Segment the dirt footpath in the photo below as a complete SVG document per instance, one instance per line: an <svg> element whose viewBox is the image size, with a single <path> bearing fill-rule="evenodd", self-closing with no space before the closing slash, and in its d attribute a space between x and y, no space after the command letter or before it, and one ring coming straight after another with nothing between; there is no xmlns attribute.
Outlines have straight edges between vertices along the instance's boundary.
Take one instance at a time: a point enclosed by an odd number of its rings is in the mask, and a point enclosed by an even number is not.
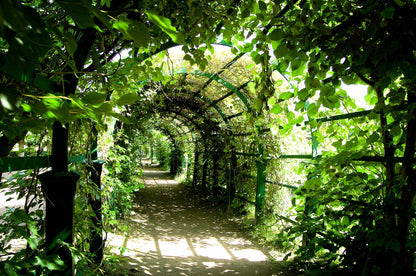
<svg viewBox="0 0 416 276"><path fill-rule="evenodd" d="M134 211L126 220L130 230L118 235L110 234L109 241L113 254L123 254L121 265L124 275L283 275L287 275L283 270L281 264L269 261L268 254L244 237L235 224L225 219L223 215L209 205L195 199L187 189L178 185L169 174L154 166L147 166L144 171L143 178L147 187L138 192Z"/></svg>

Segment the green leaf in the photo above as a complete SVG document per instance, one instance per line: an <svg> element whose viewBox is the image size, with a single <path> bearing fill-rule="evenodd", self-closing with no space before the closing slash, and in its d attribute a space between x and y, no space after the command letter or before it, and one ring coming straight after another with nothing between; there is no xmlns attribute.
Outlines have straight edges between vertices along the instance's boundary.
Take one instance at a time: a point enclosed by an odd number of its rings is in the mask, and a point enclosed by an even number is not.
<svg viewBox="0 0 416 276"><path fill-rule="evenodd" d="M285 92L283 94L282 92L279 96L279 99L282 100L286 100L291 98L295 95L291 92Z"/></svg>
<svg viewBox="0 0 416 276"><path fill-rule="evenodd" d="M381 15L384 17L388 19L392 19L394 16L395 8L391 7L389 7L387 8L381 12Z"/></svg>
<svg viewBox="0 0 416 276"><path fill-rule="evenodd" d="M242 10L241 15L242 18L246 18L246 17L250 16L250 9L249 9L246 8Z"/></svg>
<svg viewBox="0 0 416 276"><path fill-rule="evenodd" d="M162 29L162 31L169 35L175 43L181 44L185 44L184 38L183 34L177 31L175 27L171 25L171 20L165 17L149 12L145 12L148 17L149 21L150 21Z"/></svg>
<svg viewBox="0 0 416 276"><path fill-rule="evenodd" d="M318 114L319 108L315 103L310 103L307 108L307 112L308 116L313 117L314 117Z"/></svg>
<svg viewBox="0 0 416 276"><path fill-rule="evenodd" d="M110 23L109 18L109 16L97 8L90 6L88 6L89 9L91 13L103 23L108 29L111 33L113 31L112 28L112 23ZM112 1L110 0L108 0L108 3Z"/></svg>
<svg viewBox="0 0 416 276"><path fill-rule="evenodd" d="M63 261L56 255L49 256L43 255L37 255L39 256L35 256L36 259L36 263L42 267L45 267L49 269L50 270L63 270L65 267L65 265Z"/></svg>
<svg viewBox="0 0 416 276"><path fill-rule="evenodd" d="M405 5L405 3L401 0L394 0L395 3L401 7Z"/></svg>
<svg viewBox="0 0 416 276"><path fill-rule="evenodd" d="M94 105L98 105L103 103L106 99L106 97L107 95L103 93L102 93L93 92L89 93L85 96L82 98L82 102L86 103L87 104Z"/></svg>
<svg viewBox="0 0 416 276"><path fill-rule="evenodd" d="M130 19L129 21L125 15L119 17L121 18L113 23L113 28L114 28L120 31L123 35L125 39L131 40L133 39L130 34L129 31Z"/></svg>
<svg viewBox="0 0 416 276"><path fill-rule="evenodd" d="M78 45L76 39L69 33L65 32L64 35L65 42L66 48L71 57L73 57L74 54L77 49Z"/></svg>
<svg viewBox="0 0 416 276"><path fill-rule="evenodd" d="M269 38L273 41L279 41L284 38L285 33L281 30L281 29L277 28L275 29L269 34Z"/></svg>
<svg viewBox="0 0 416 276"><path fill-rule="evenodd" d="M117 105L121 105L119 106L133 104L139 99L139 95L138 97L137 93L129 93L121 96L117 101Z"/></svg>
<svg viewBox="0 0 416 276"><path fill-rule="evenodd" d="M261 110L263 106L263 102L260 98L256 98L253 102L253 106L256 111L260 111Z"/></svg>
<svg viewBox="0 0 416 276"><path fill-rule="evenodd" d="M72 18L78 26L82 29L95 26L94 20L90 13L89 9L88 8L88 4L83 1L77 0L58 0L57 2Z"/></svg>
<svg viewBox="0 0 416 276"><path fill-rule="evenodd" d="M18 276L18 275L13 268L13 266L12 266L6 262L4 262L4 272L5 272L7 276Z"/></svg>
<svg viewBox="0 0 416 276"><path fill-rule="evenodd" d="M286 45L285 43L281 43L275 50L274 52L276 57L278 58L280 57L284 57L288 54L289 50Z"/></svg>
<svg viewBox="0 0 416 276"><path fill-rule="evenodd" d="M403 72L404 76L408 79L412 81L416 78L416 70L415 66L413 66L410 62L404 61L400 66Z"/></svg>
<svg viewBox="0 0 416 276"><path fill-rule="evenodd" d="M267 9L267 5L262 1L260 1L258 2L260 11L266 11Z"/></svg>
<svg viewBox="0 0 416 276"><path fill-rule="evenodd" d="M301 89L297 94L298 98L303 101L307 99L309 95L308 90L305 88Z"/></svg>
<svg viewBox="0 0 416 276"><path fill-rule="evenodd" d="M380 135L376 132L374 132L374 133L369 136L371 137L368 137L367 141L366 139L367 144L372 144L378 141L379 141L380 137Z"/></svg>
<svg viewBox="0 0 416 276"><path fill-rule="evenodd" d="M111 112L111 116L112 116L121 121L127 124L131 124L130 123L129 119L121 114L113 112L112 114Z"/></svg>
<svg viewBox="0 0 416 276"><path fill-rule="evenodd" d="M256 86L255 82L249 82L247 85L247 86L249 89L251 93L252 91L253 95L256 91L255 86L256 88Z"/></svg>
<svg viewBox="0 0 416 276"><path fill-rule="evenodd" d="M348 216L343 216L341 219L341 224L344 226L348 226L350 223Z"/></svg>
<svg viewBox="0 0 416 276"><path fill-rule="evenodd" d="M112 112L112 108L113 108L111 104L112 103L105 102L107 103L103 103L101 106L100 105L97 109L98 112L102 112L103 113L108 114Z"/></svg>
<svg viewBox="0 0 416 276"><path fill-rule="evenodd" d="M102 6L106 5L109 9L111 5L111 0L101 0L101 6Z"/></svg>
<svg viewBox="0 0 416 276"><path fill-rule="evenodd" d="M282 112L282 107L278 104L276 104L269 112L273 114L278 114Z"/></svg>
<svg viewBox="0 0 416 276"><path fill-rule="evenodd" d="M147 47L151 40L151 38L148 30L145 24L141 22L135 21L136 22L132 22L129 29L129 33L133 40L138 46Z"/></svg>
<svg viewBox="0 0 416 276"><path fill-rule="evenodd" d="M394 238L390 239L387 243L387 247L398 253L401 251L401 245L399 241L397 239Z"/></svg>

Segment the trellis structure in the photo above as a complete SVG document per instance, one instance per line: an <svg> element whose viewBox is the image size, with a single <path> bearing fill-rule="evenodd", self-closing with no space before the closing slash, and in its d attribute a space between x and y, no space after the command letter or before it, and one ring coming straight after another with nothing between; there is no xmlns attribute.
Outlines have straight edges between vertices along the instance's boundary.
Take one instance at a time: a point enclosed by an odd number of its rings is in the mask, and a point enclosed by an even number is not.
<svg viewBox="0 0 416 276"><path fill-rule="evenodd" d="M348 199L351 205L375 213L370 222L342 210L338 213L325 210L335 216L344 214L343 220L356 219L347 230L356 235L346 242L336 240L338 248L348 247L346 255L360 254L360 262L349 261L363 273L386 269L389 273L408 272L413 264L414 256L412 225L416 192L415 170L416 112L415 34L412 28L415 23L416 6L410 1L370 1L366 2L312 1L218 1L212 3L181 1L157 5L152 1L74 1L58 0L52 4L47 1L21 2L6 0L0 2L0 22L0 91L1 107L0 172L51 167L51 171L39 176L47 198L46 231L47 249L61 231L70 231L64 241L72 243L72 210L56 203L62 200L71 208L79 174L69 171L68 163L86 161L90 166L89 177L99 190L102 162L97 161L97 134L105 116L116 116L118 131L127 117L134 124L144 120L162 120L155 127L163 131L180 154L179 137L190 134L187 143L193 143L193 186L211 190L214 196L227 194L229 202L238 197L255 206L256 220L261 221L267 183L305 193L303 216L295 218L278 216L296 226L303 224L310 227L304 237L306 249L309 242L314 243L322 233L318 227L309 223L308 218L321 219L319 227L325 228L326 221L314 213L319 211L316 192L334 182L341 186L349 181L345 168L356 162L374 162L383 164L379 178L370 183L379 191L380 212L369 198ZM375 151L361 150L352 153L344 149L349 137L334 143L344 152L320 154L319 149L329 137L321 137L320 131L326 122L332 123L361 117L377 120L380 125L367 139ZM310 152L290 154L269 149L271 124L283 132L295 125L308 129ZM44 131L48 128L52 131L50 156L13 158L8 156L14 145L30 131ZM341 80L347 83L364 83L372 89L374 109L339 114L346 97L339 89ZM309 160L308 173L299 187L283 181L268 172L268 166L276 160ZM86 144L91 145L84 155L70 157L68 153L68 138L71 134L70 123L81 120L96 122ZM201 67L161 72L152 56L183 44L184 58ZM218 44L230 46L234 55L215 70L205 70L209 64L204 52L213 50L219 36L222 41ZM236 80L226 74L236 70L236 64L247 54L258 67L254 77L248 74ZM281 71L282 67L298 85L289 88L290 92L279 90L272 71ZM244 178L252 184L248 193L241 196L236 186L237 178ZM376 237L386 237L381 245L353 229L353 223L364 224L362 231ZM72 260L67 250L58 251L71 274ZM100 202L91 198L90 204L100 218ZM126 49L131 49L130 58L113 61ZM97 253L102 246L98 238L91 243L91 249ZM174 154L172 172L176 171L180 165L178 154ZM336 174L330 175L331 166L338 166ZM275 114L273 122L266 119L269 113ZM331 227L338 230L335 218ZM58 213L65 209L65 217ZM97 263L103 257L97 254ZM183 125L189 132L181 131Z"/></svg>

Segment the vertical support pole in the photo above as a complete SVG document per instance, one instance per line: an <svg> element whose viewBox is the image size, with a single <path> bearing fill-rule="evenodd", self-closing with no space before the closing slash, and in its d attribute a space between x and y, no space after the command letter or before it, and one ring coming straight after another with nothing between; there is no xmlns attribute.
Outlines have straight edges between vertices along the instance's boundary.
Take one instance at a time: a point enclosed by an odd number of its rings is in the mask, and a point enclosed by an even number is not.
<svg viewBox="0 0 416 276"><path fill-rule="evenodd" d="M72 172L68 172L68 124L64 127L60 122L56 121L53 125L52 148L52 153L50 159L52 170L38 176L46 199L45 230L45 249L47 254L52 254L56 253L61 259L65 265L64 271L51 274L54 275L72 275L74 270L73 265L73 261L70 250L59 244L62 241L69 244L73 243L73 217L74 199L76 188L76 184L80 176L79 174Z"/></svg>
<svg viewBox="0 0 416 276"><path fill-rule="evenodd" d="M180 164L181 162L180 171L183 171L183 169L186 169L187 164L185 156L182 151L179 151L180 154L179 155L180 159L179 157Z"/></svg>
<svg viewBox="0 0 416 276"><path fill-rule="evenodd" d="M24 157L24 145L25 147L24 139L23 139L19 141L18 144L19 149L20 153L19 152L19 157Z"/></svg>
<svg viewBox="0 0 416 276"><path fill-rule="evenodd" d="M177 146L175 146L171 154L170 167L170 172L172 175L176 175L177 174L179 170L180 160L180 156L181 154Z"/></svg>
<svg viewBox="0 0 416 276"><path fill-rule="evenodd" d="M215 149L212 155L213 163L213 167L212 171L213 175L212 193L214 197L218 195L219 193L218 188L219 190L218 183L218 167L219 155L217 151L217 149Z"/></svg>
<svg viewBox="0 0 416 276"><path fill-rule="evenodd" d="M93 135L92 139L91 148L91 160L97 160L98 156L98 131L94 124L92 128L92 135Z"/></svg>
<svg viewBox="0 0 416 276"><path fill-rule="evenodd" d="M256 222L257 224L260 220L264 203L265 189L266 179L266 175L267 161L264 157L264 151L262 143L260 141L259 146L259 157L256 161L257 170L256 185L256 191L255 212Z"/></svg>
<svg viewBox="0 0 416 276"><path fill-rule="evenodd" d="M102 161L94 160L90 169L90 179L93 184L95 189L97 192L94 197L90 196L88 200L90 204L95 215L92 219L93 227L91 230L90 253L94 254L94 262L97 266L101 263L103 256L103 249L104 245L102 237L102 214L101 210L102 206L101 193L101 177L102 169L104 162Z"/></svg>
<svg viewBox="0 0 416 276"><path fill-rule="evenodd" d="M60 122L56 121L53 124L52 147L52 151L50 161L52 168L52 172L67 172L68 170L68 123L64 128Z"/></svg>
<svg viewBox="0 0 416 276"><path fill-rule="evenodd" d="M187 182L190 178L190 172L191 174L190 169L190 154L189 151L186 155L186 176Z"/></svg>
<svg viewBox="0 0 416 276"><path fill-rule="evenodd" d="M153 146L151 143L150 148L150 164L153 164L153 154L154 154L153 150Z"/></svg>
<svg viewBox="0 0 416 276"><path fill-rule="evenodd" d="M207 179L208 160L208 156L207 147L205 147L205 150L203 154L203 160L202 172L201 187L204 191L206 189L207 185L206 183Z"/></svg>
<svg viewBox="0 0 416 276"><path fill-rule="evenodd" d="M74 206L73 201L76 189L76 183L81 176L73 172L60 172L56 173L51 171L38 176L43 190L46 196L45 234L45 244L47 255L55 253L59 256L66 266L64 272L51 275L73 275L73 261L70 250L60 245L59 240L72 245L73 240L73 210Z"/></svg>
<svg viewBox="0 0 416 276"><path fill-rule="evenodd" d="M228 204L229 206L230 207L234 199L236 192L236 187L234 182L235 180L235 170L237 167L237 159L235 151L235 146L233 145L231 145L231 154L229 166L229 177L227 185L228 196L229 200Z"/></svg>
<svg viewBox="0 0 416 276"><path fill-rule="evenodd" d="M194 188L196 188L198 179L199 161L200 152L199 151L197 145L197 143L195 143L194 161L193 175L192 186Z"/></svg>

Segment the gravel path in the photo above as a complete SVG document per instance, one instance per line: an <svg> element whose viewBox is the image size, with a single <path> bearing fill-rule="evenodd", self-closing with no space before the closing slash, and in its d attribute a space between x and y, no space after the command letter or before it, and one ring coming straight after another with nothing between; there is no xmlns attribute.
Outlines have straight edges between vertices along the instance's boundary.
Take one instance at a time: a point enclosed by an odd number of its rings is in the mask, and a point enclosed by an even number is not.
<svg viewBox="0 0 416 276"><path fill-rule="evenodd" d="M280 263L272 263L268 257L268 253L247 239L234 223L225 219L224 215L205 202L196 199L191 194L189 190L177 184L168 173L161 171L157 166L147 166L144 170L143 177L146 187L138 192L134 211L126 220L130 230L120 234L109 234L108 240L113 254L122 254L120 267L123 271L123 275L283 275L287 275Z"/></svg>

